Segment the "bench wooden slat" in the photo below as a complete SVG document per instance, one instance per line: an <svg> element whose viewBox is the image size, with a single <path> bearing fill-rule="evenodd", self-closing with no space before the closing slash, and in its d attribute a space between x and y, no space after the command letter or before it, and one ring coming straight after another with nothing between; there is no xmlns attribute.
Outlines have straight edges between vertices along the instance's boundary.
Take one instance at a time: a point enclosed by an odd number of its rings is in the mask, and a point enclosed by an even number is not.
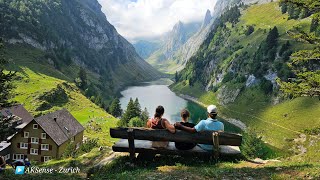
<svg viewBox="0 0 320 180"><path fill-rule="evenodd" d="M135 148L135 152L138 153L145 153L152 152L158 154L182 155L212 155L212 152L208 151L202 149L198 146L190 150L179 150L175 148L174 142L170 142L167 148L156 148L152 147L152 141L144 140L134 140ZM241 154L240 150L238 146L229 146L221 145L223 146L219 146L219 151L220 155L227 156L232 156L239 155ZM129 152L129 145L127 140L123 139L122 139L115 143L115 145L111 148L116 152Z"/></svg>
<svg viewBox="0 0 320 180"><path fill-rule="evenodd" d="M174 135L172 134L166 130L157 130L145 128L131 128L134 129L134 139L139 140L161 141L182 142L198 143L203 144L208 144L212 145L213 141L212 134L215 131L207 131L195 133L193 134L186 132L178 130L177 131ZM219 135L219 145L221 145L240 146L242 141L242 136L238 134L224 132L220 132ZM115 138L128 139L128 134L127 132L128 128L112 128L111 127L110 132L111 137Z"/></svg>

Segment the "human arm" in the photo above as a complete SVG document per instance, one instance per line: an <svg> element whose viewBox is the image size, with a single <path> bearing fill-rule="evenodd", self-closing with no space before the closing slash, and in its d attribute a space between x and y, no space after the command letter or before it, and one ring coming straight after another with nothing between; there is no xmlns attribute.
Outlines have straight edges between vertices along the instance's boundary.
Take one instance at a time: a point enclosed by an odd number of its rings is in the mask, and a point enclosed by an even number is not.
<svg viewBox="0 0 320 180"><path fill-rule="evenodd" d="M147 124L147 128L151 128L151 120L150 119L148 120L146 126Z"/></svg>
<svg viewBox="0 0 320 180"><path fill-rule="evenodd" d="M188 127L183 125L180 123L175 123L175 125L174 126L178 129L191 133L196 133L197 132L195 128Z"/></svg>
<svg viewBox="0 0 320 180"><path fill-rule="evenodd" d="M163 124L168 131L172 133L175 133L176 132L176 128L171 124L170 123L168 120L164 120L163 123Z"/></svg>

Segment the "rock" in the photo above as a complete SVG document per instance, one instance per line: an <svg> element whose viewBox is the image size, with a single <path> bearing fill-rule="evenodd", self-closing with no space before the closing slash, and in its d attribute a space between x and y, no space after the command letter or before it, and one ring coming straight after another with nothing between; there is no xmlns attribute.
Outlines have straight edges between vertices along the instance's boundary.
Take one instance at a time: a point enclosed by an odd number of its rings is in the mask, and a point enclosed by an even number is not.
<svg viewBox="0 0 320 180"><path fill-rule="evenodd" d="M250 87L258 83L258 82L255 76L253 75L249 75L249 76L246 82L246 87Z"/></svg>
<svg viewBox="0 0 320 180"><path fill-rule="evenodd" d="M222 86L218 92L218 93L217 97L221 105L224 105L234 102L236 98L237 98L240 93L240 88L237 89L229 88L226 86Z"/></svg>

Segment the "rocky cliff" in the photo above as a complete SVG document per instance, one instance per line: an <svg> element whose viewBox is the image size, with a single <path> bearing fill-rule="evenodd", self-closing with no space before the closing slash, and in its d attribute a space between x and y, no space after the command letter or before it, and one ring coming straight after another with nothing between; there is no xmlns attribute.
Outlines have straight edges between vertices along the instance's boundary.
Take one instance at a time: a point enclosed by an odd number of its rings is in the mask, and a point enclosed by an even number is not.
<svg viewBox="0 0 320 180"><path fill-rule="evenodd" d="M134 47L116 31L116 29L108 22L106 17L101 10L101 6L97 0L63 0L41 1L22 1L14 0L9 2L4 0L0 2L1 11L6 15L1 25L4 29L1 35L9 44L27 44L37 49L40 49L48 54L47 59L54 66L59 69L72 64L83 67L94 74L101 79L107 79L107 81L100 83L109 84L114 84L114 90L118 89L130 83L148 80L159 77L159 73L141 58L135 51Z"/></svg>

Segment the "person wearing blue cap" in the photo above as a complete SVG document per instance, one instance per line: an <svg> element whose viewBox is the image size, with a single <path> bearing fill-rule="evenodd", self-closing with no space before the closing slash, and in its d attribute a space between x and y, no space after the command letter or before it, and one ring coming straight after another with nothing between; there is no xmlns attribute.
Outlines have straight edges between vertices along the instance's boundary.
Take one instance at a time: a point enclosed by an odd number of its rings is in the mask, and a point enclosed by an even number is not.
<svg viewBox="0 0 320 180"><path fill-rule="evenodd" d="M217 108L215 105L211 105L207 107L207 111L208 117L206 120L201 120L197 125L192 128L185 126L178 122L174 124L177 129L180 129L188 132L193 133L204 131L212 131L223 132L224 130L224 124L216 119L218 113ZM213 145L199 144L199 145L202 149L210 151L213 149Z"/></svg>

